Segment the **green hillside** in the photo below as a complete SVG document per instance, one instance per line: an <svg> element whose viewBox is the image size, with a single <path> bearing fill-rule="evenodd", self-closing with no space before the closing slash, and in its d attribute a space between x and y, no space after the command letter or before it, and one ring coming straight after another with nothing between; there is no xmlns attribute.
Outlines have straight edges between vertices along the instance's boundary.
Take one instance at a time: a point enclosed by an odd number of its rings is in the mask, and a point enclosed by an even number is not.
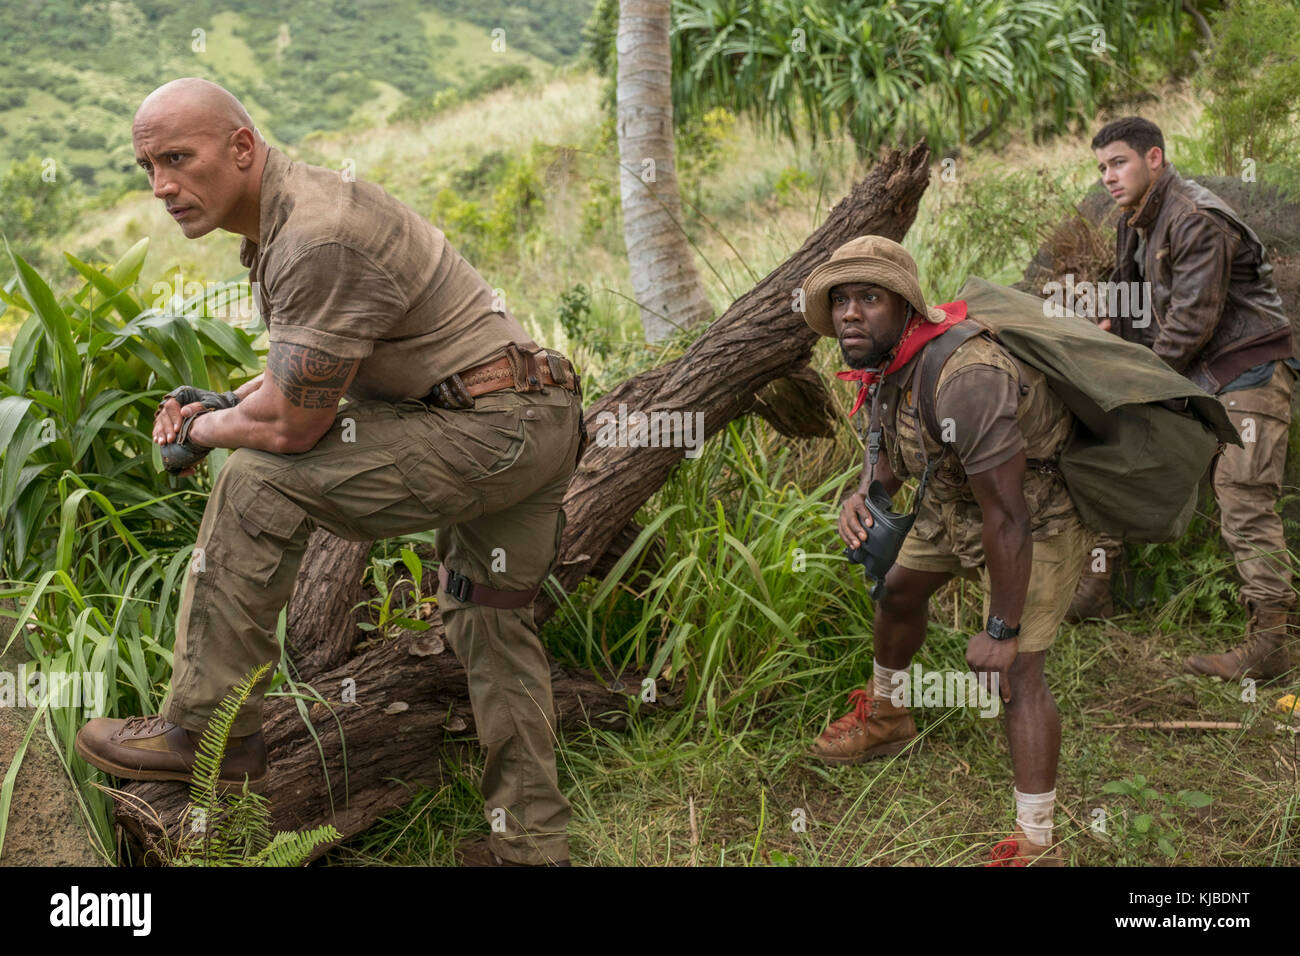
<svg viewBox="0 0 1300 956"><path fill-rule="evenodd" d="M145 94L177 76L200 75L224 84L244 101L272 143L295 144L314 131L367 126L382 121L404 105L417 110L443 92L489 87L494 75L536 74L575 57L592 0L542 0L524 7L494 0L470 3L459 0L282 0L270 6L243 0L214 0L177 6L156 0L115 0L111 3L53 0L39 3L0 6L0 163L23 157L53 158L57 168L92 193L138 185L130 145L130 118Z"/></svg>

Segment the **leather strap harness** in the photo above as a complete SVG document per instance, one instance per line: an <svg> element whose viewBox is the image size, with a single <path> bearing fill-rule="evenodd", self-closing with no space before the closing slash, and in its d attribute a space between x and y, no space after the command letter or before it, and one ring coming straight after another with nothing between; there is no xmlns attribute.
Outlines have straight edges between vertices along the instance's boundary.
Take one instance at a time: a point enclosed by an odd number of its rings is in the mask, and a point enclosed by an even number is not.
<svg viewBox="0 0 1300 956"><path fill-rule="evenodd" d="M996 336L984 326L969 319L953 326L935 339L924 351L916 369L913 385L919 413L927 433L943 447L945 456L951 447L950 443L943 441L943 431L936 411L937 385L943 367L958 347L977 335L987 333L997 342ZM1026 467L1050 476L1063 477L1055 460L1026 458ZM1020 394L1024 395L1028 388L1020 381Z"/></svg>
<svg viewBox="0 0 1300 956"><path fill-rule="evenodd" d="M502 609L515 609L525 607L532 604L540 590L540 586L525 591L508 591L495 589L473 582L468 578L441 565L438 573L441 589L461 602L477 604Z"/></svg>

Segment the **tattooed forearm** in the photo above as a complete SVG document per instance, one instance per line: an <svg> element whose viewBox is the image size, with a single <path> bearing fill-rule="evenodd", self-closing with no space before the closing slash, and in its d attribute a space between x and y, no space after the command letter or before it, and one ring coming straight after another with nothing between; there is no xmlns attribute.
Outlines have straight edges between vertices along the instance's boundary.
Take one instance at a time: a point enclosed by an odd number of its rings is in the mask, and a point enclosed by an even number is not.
<svg viewBox="0 0 1300 956"><path fill-rule="evenodd" d="M340 358L329 353L304 346L280 342L272 344L268 356L267 371L273 381L292 405L304 408L323 408L336 406L360 360Z"/></svg>

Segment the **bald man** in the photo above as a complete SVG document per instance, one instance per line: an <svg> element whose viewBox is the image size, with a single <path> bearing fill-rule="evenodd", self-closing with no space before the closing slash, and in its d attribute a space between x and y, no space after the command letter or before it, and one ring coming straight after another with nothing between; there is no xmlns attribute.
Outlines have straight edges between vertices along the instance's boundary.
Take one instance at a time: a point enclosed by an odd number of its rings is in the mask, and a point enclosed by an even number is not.
<svg viewBox="0 0 1300 956"><path fill-rule="evenodd" d="M210 448L233 448L207 501L180 608L171 686L159 716L90 720L77 735L77 751L95 767L125 779L190 780L197 740L225 694L257 665L281 660L275 623L289 598L310 532L319 527L345 539L368 541L438 528L439 603L449 642L466 669L478 736L487 754L482 789L492 832L468 862L538 865L567 863L569 804L558 786L553 746L554 718L548 659L538 639L531 604L557 557L564 521L561 502L584 445L579 378L566 358L539 348L440 230L374 185L346 179L336 171L292 161L265 142L234 95L209 81L187 77L167 84L147 96L133 120L133 149L157 197L191 240L221 229L244 236L240 252L268 330L267 370L235 391L220 394L187 387L171 392L158 411L153 434L173 472L189 476ZM268 674L236 716L221 780L263 783L268 763L260 724ZM358 685L355 704L383 706Z"/></svg>

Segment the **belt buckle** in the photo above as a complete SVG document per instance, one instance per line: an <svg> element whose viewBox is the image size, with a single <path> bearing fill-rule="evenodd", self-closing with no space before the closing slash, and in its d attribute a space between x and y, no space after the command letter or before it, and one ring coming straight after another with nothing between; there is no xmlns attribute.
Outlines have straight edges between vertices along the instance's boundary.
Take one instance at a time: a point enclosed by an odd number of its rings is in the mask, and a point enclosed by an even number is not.
<svg viewBox="0 0 1300 956"><path fill-rule="evenodd" d="M447 593L463 603L470 603L470 596L474 583L467 577L449 569L446 589Z"/></svg>

